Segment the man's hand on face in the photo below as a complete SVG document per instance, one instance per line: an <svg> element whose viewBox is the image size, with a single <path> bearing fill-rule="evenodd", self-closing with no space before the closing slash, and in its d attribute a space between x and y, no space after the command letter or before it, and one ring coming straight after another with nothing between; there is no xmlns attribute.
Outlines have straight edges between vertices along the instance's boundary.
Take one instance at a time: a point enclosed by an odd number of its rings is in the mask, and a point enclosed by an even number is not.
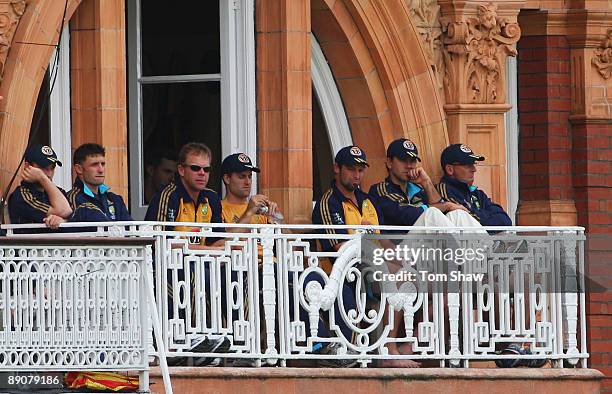
<svg viewBox="0 0 612 394"><path fill-rule="evenodd" d="M431 180L429 176L426 172L423 167L419 167L409 171L409 181L410 181L422 187L426 184L430 182L431 182Z"/></svg>
<svg viewBox="0 0 612 394"><path fill-rule="evenodd" d="M67 221L59 216L51 214L46 217L43 221L47 226L48 227L55 230L58 229L60 224L65 222Z"/></svg>
<svg viewBox="0 0 612 394"><path fill-rule="evenodd" d="M22 179L30 183L42 183L47 177L41 169L32 166L26 163L22 171Z"/></svg>

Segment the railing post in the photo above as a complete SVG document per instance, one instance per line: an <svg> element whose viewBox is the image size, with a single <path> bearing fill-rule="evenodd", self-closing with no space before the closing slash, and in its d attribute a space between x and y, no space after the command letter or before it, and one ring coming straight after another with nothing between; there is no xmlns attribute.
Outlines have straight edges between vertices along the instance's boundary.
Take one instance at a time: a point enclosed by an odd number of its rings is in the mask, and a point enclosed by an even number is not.
<svg viewBox="0 0 612 394"><path fill-rule="evenodd" d="M262 288L264 312L266 332L266 346L265 355L277 355L275 336L276 314L276 293L273 250L274 242L274 228L263 228L261 231L261 241L263 252L262 275ZM278 361L274 358L268 358L267 363L273 365Z"/></svg>
<svg viewBox="0 0 612 394"><path fill-rule="evenodd" d="M576 265L576 241L575 233L571 232L575 236L564 237L563 243L561 267L563 288L562 286L563 298L563 321L565 328L564 344L567 348L566 354L571 355L579 355L577 336L578 310L577 266ZM579 358L578 357L567 360L573 365L578 364Z"/></svg>

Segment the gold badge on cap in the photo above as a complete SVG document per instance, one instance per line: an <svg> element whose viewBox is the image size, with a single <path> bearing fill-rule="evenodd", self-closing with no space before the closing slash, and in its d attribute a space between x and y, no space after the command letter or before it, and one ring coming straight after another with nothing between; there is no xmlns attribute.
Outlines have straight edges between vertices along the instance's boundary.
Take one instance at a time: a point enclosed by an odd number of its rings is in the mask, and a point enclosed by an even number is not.
<svg viewBox="0 0 612 394"><path fill-rule="evenodd" d="M360 156L362 155L362 151L357 147L353 147L350 149L350 153L354 156Z"/></svg>

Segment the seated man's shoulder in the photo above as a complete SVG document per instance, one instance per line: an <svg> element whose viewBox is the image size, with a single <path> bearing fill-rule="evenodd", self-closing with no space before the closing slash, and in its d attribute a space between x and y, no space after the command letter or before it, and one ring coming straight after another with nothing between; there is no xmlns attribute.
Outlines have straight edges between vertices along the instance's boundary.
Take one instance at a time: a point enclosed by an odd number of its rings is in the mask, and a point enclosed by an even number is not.
<svg viewBox="0 0 612 394"><path fill-rule="evenodd" d="M386 180L376 183L372 184L370 188L369 189L368 194L375 197L378 197L382 195L386 189Z"/></svg>
<svg viewBox="0 0 612 394"><path fill-rule="evenodd" d="M177 193L177 188L176 183L172 182L162 188L156 193L154 195L152 199L151 200L150 205L155 202L159 202L165 200L165 199L175 197Z"/></svg>
<svg viewBox="0 0 612 394"><path fill-rule="evenodd" d="M209 203L209 204L213 204L221 206L221 199L218 193L215 191L211 189L205 188L203 191L204 196L208 199Z"/></svg>
<svg viewBox="0 0 612 394"><path fill-rule="evenodd" d="M123 198L121 195L111 192L107 192L107 194L109 198L113 203L120 204L125 206L125 203Z"/></svg>
<svg viewBox="0 0 612 394"><path fill-rule="evenodd" d="M337 202L337 200L333 192L332 188L328 189L322 194L320 199L316 201L315 208L315 209L321 205L328 206Z"/></svg>

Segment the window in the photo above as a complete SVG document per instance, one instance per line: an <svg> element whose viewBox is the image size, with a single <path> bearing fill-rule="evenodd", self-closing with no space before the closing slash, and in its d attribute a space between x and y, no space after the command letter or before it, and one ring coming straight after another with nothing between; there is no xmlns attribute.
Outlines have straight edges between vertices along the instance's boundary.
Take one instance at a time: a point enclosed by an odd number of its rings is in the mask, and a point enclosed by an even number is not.
<svg viewBox="0 0 612 394"><path fill-rule="evenodd" d="M69 28L65 27L62 33L57 69L54 63L56 59L56 51L52 52L50 63L41 85L32 120L30 134L31 144L49 145L54 149L63 165L62 167L57 167L54 176L54 183L67 190L72 188L71 134L70 79L70 39ZM54 82L47 108L41 115L43 104ZM49 75L56 70L57 75ZM35 134L35 130L39 121L38 130Z"/></svg>
<svg viewBox="0 0 612 394"><path fill-rule="evenodd" d="M253 0L227 0L174 3L139 0L128 2L128 55L130 170L130 203L133 218L143 218L152 189L158 189L159 185L153 183L147 167L162 155L176 154L183 144L193 141L206 143L213 152L213 169L208 186L221 193L220 164L224 156L239 151L247 153L254 159L256 154L254 23Z"/></svg>

